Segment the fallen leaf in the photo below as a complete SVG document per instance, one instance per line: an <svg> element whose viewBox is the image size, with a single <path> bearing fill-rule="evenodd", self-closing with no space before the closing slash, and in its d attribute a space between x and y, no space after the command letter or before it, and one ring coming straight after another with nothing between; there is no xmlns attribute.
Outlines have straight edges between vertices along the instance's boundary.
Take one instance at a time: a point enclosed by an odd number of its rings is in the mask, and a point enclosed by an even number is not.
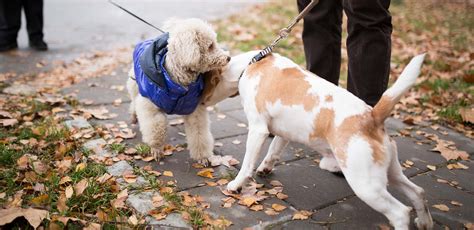
<svg viewBox="0 0 474 230"><path fill-rule="evenodd" d="M460 108L459 111L460 116L461 114L462 119L464 122L468 122L474 124L474 107L472 108Z"/></svg>
<svg viewBox="0 0 474 230"><path fill-rule="evenodd" d="M438 204L431 206L442 211L447 212L449 211L449 207L443 204Z"/></svg>
<svg viewBox="0 0 474 230"><path fill-rule="evenodd" d="M270 185L274 186L275 187L281 187L284 185L279 181L275 180L271 180L273 181L270 181Z"/></svg>
<svg viewBox="0 0 474 230"><path fill-rule="evenodd" d="M128 183L135 183L137 180L138 176L133 174L133 172L131 171L127 171L125 172L124 172L122 176L124 180Z"/></svg>
<svg viewBox="0 0 474 230"><path fill-rule="evenodd" d="M86 168L87 164L83 162L83 163L78 164L75 169L76 173L77 172L84 170Z"/></svg>
<svg viewBox="0 0 474 230"><path fill-rule="evenodd" d="M28 165L29 159L27 155L24 155L22 156L18 159L17 160L18 169L22 170L27 169Z"/></svg>
<svg viewBox="0 0 474 230"><path fill-rule="evenodd" d="M226 167L230 167L232 165L236 165L240 162L234 158L230 155L222 156L218 155L214 155L208 158L208 159L211 164L211 166L216 167L214 166L225 165Z"/></svg>
<svg viewBox="0 0 474 230"><path fill-rule="evenodd" d="M9 112L2 110L0 110L0 117L7 118L13 118L13 115Z"/></svg>
<svg viewBox="0 0 474 230"><path fill-rule="evenodd" d="M67 188L66 186L65 193L65 195L67 199L71 198L73 194L74 191L72 186L70 184Z"/></svg>
<svg viewBox="0 0 474 230"><path fill-rule="evenodd" d="M149 157L142 158L142 161L149 162L155 159L155 157L151 156L147 156Z"/></svg>
<svg viewBox="0 0 474 230"><path fill-rule="evenodd" d="M125 208L125 202L128 197L128 191L129 190L125 189L118 194L117 195L116 199L113 199L111 202L112 207L116 209L121 208Z"/></svg>
<svg viewBox="0 0 474 230"><path fill-rule="evenodd" d="M469 159L469 155L467 152L449 148L450 145L451 147L451 144L446 141L442 140L439 140L435 148L430 151L440 152L443 157L448 161L451 160L455 160L459 158L463 160L467 160Z"/></svg>
<svg viewBox="0 0 474 230"><path fill-rule="evenodd" d="M248 126L244 123L238 123L237 126L243 128L247 127Z"/></svg>
<svg viewBox="0 0 474 230"><path fill-rule="evenodd" d="M111 175L107 173L106 173L95 180L97 181L97 182L101 184L104 183L111 178L112 178L112 175Z"/></svg>
<svg viewBox="0 0 474 230"><path fill-rule="evenodd" d="M164 170L163 175L169 177L173 177L173 172L169 171L165 171Z"/></svg>
<svg viewBox="0 0 474 230"><path fill-rule="evenodd" d="M256 201L255 197L247 196L249 197L245 197L241 198L239 202L238 203L245 206L249 207L256 203Z"/></svg>
<svg viewBox="0 0 474 230"><path fill-rule="evenodd" d="M214 178L212 173L215 171L211 168L205 168L203 169L197 173L197 175L202 177L211 178L211 179Z"/></svg>
<svg viewBox="0 0 474 230"><path fill-rule="evenodd" d="M288 195L281 193L277 193L277 195L276 195L278 199L283 200L288 198Z"/></svg>
<svg viewBox="0 0 474 230"><path fill-rule="evenodd" d="M134 226L138 225L138 220L136 216L134 215L130 216L128 219L128 223Z"/></svg>
<svg viewBox="0 0 474 230"><path fill-rule="evenodd" d="M163 213L160 213L156 214L152 214L151 216L155 218L157 220L161 220L166 218L167 216L167 214Z"/></svg>
<svg viewBox="0 0 474 230"><path fill-rule="evenodd" d="M309 218L312 214L312 212L304 210L300 210L302 211L298 211L293 215L292 220L305 220Z"/></svg>
<svg viewBox="0 0 474 230"><path fill-rule="evenodd" d="M61 179L59 182L60 185L63 185L64 184L72 181L70 177L68 176L66 176L62 178Z"/></svg>
<svg viewBox="0 0 474 230"><path fill-rule="evenodd" d="M230 182L226 179L220 179L216 182L218 185L222 185L221 186L226 184Z"/></svg>
<svg viewBox="0 0 474 230"><path fill-rule="evenodd" d="M263 205L253 205L248 209L255 211L260 211L264 209Z"/></svg>
<svg viewBox="0 0 474 230"><path fill-rule="evenodd" d="M75 185L74 184L74 188L76 195L76 196L80 196L84 191L87 187L88 186L88 182L87 178L84 178Z"/></svg>
<svg viewBox="0 0 474 230"><path fill-rule="evenodd" d="M433 171L437 170L436 169L436 166L431 165L427 165L427 168Z"/></svg>
<svg viewBox="0 0 474 230"><path fill-rule="evenodd" d="M31 198L31 203L32 203L37 206L40 206L46 204L49 199L49 196L47 194L43 194L41 195L36 197L32 199Z"/></svg>
<svg viewBox="0 0 474 230"><path fill-rule="evenodd" d="M18 120L13 118L14 119L0 119L0 124L4 127L12 126L18 123Z"/></svg>
<svg viewBox="0 0 474 230"><path fill-rule="evenodd" d="M278 215L280 213L277 212L272 209L267 209L266 208L265 213L270 216Z"/></svg>
<svg viewBox="0 0 474 230"><path fill-rule="evenodd" d="M274 204L273 203L271 207L275 210L275 211L280 212L287 208L288 207L275 203Z"/></svg>
<svg viewBox="0 0 474 230"><path fill-rule="evenodd" d="M64 212L68 210L67 204L66 203L67 199L65 194L61 194L57 202L57 208L60 212Z"/></svg>
<svg viewBox="0 0 474 230"><path fill-rule="evenodd" d="M237 139L236 139L231 142L236 145L242 144L241 143L241 141Z"/></svg>
<svg viewBox="0 0 474 230"><path fill-rule="evenodd" d="M38 228L43 220L44 219L48 217L49 213L47 210L43 210L30 208L26 209L20 208L10 208L6 209L0 209L0 226L3 226L13 221L17 218L20 217L24 217L28 222L34 229Z"/></svg>
<svg viewBox="0 0 474 230"><path fill-rule="evenodd" d="M450 202L452 205L459 206L463 206L463 204L457 201L452 201Z"/></svg>
<svg viewBox="0 0 474 230"><path fill-rule="evenodd" d="M215 182L211 181L207 181L205 182L208 186L213 187L219 185Z"/></svg>

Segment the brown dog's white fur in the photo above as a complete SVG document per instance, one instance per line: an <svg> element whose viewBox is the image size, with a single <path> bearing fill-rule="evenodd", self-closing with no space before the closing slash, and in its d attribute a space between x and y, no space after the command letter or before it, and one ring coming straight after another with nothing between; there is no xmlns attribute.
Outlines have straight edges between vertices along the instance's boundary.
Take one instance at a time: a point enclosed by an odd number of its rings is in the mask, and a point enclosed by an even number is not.
<svg viewBox="0 0 474 230"><path fill-rule="evenodd" d="M230 58L226 52L218 47L216 39L216 34L209 24L199 19L185 19L181 20L175 19L165 23L164 29L169 32L168 51L165 63L165 67L174 82L184 86L196 81L198 74L221 68L229 62ZM167 118L165 113L163 112L148 99L139 95L137 83L133 79L133 67L130 73L131 77L127 82L127 88L131 99L130 112L132 115L132 120L138 120L143 141L151 147L153 156L157 157L161 151L166 139L167 125ZM202 163L207 163L207 159L213 155L214 140L210 131L210 127L208 115L206 109L203 105L199 105L193 113L184 117L185 129L189 151L190 151L191 158Z"/></svg>
<svg viewBox="0 0 474 230"><path fill-rule="evenodd" d="M411 200L418 216L416 223L419 229L431 229L433 225L432 219L424 199L424 190L411 182L403 173L399 163L396 144L385 132L384 122L400 98L414 83L419 74L424 55L416 56L405 69L395 84L383 94L381 99L373 109L361 100L344 89L336 86L300 67L290 60L277 54L272 54L258 62L248 66L249 61L258 52L249 52L234 57L222 73L222 79L206 102L212 104L239 91L249 124L249 131L244 160L239 175L226 187L232 191L238 191L252 175L263 143L270 132L276 135L263 161L257 169L257 173L270 173L288 141L293 141L306 144L323 155L320 165L322 169L342 172L356 195L374 209L384 214L396 229L408 229L410 220L409 213L411 209L393 197L387 190L388 183L398 188Z"/></svg>

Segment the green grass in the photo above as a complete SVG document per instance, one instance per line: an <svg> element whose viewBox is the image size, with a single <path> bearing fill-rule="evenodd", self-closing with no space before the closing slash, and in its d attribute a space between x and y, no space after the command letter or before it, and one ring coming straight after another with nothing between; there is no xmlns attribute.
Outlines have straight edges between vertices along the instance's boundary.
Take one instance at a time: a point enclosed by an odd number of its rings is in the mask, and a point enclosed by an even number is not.
<svg viewBox="0 0 474 230"><path fill-rule="evenodd" d="M460 100L442 109L437 113L439 116L451 121L459 122L460 123L462 122L462 118L459 112L460 108L471 106L466 100L462 99L460 99Z"/></svg>
<svg viewBox="0 0 474 230"><path fill-rule="evenodd" d="M0 166L5 166L5 167L14 165L16 164L16 160L23 155L23 151L20 151L12 148L4 144L0 144Z"/></svg>
<svg viewBox="0 0 474 230"><path fill-rule="evenodd" d="M89 178L101 176L105 173L107 172L106 167L103 165L98 163L94 163L90 162L92 163L87 163L86 167L82 170L77 171L73 170L69 175L74 184L81 180L85 178Z"/></svg>
<svg viewBox="0 0 474 230"><path fill-rule="evenodd" d="M114 143L110 145L109 146L110 150L111 150L115 153L117 153L115 154L121 153L126 149L126 145L124 144L118 143Z"/></svg>
<svg viewBox="0 0 474 230"><path fill-rule="evenodd" d="M196 209L192 209L189 211L190 217L189 223L194 227L192 228L199 228L203 226L204 224L204 217L202 211Z"/></svg>
<svg viewBox="0 0 474 230"><path fill-rule="evenodd" d="M145 144L139 144L135 147L136 149L138 154L142 155L146 155L150 153L151 151L151 147Z"/></svg>

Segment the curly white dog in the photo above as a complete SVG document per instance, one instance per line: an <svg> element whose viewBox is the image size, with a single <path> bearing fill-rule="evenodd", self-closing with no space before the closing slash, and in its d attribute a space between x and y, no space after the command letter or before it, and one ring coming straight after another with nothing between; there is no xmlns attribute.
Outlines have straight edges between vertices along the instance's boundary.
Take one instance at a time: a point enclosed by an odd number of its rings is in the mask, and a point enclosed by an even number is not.
<svg viewBox="0 0 474 230"><path fill-rule="evenodd" d="M218 47L215 33L209 24L199 19L173 19L165 23L164 29L169 32L153 40L149 40L138 44L134 53L134 66L130 72L130 77L127 82L127 87L131 100L130 111L133 123L138 120L143 141L151 147L152 154L157 158L161 151L166 139L167 131L167 119L166 114L177 114L184 115L185 130L191 158L202 163L207 163L207 159L213 155L214 140L210 131L209 117L205 106L201 105L200 100L205 92L206 77L203 73L225 66L230 60L228 53Z"/></svg>

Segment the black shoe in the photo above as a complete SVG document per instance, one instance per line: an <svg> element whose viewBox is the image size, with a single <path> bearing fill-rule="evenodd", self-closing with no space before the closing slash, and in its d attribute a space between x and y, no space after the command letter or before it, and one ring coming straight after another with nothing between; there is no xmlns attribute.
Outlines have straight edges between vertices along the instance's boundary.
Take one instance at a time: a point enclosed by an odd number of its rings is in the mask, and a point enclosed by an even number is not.
<svg viewBox="0 0 474 230"><path fill-rule="evenodd" d="M18 46L16 42L12 43L3 45L0 45L0 52L4 52L12 50L18 48Z"/></svg>
<svg viewBox="0 0 474 230"><path fill-rule="evenodd" d="M38 40L40 41L30 41L29 46L30 44L30 47L36 50L40 51L44 51L48 50L48 45L42 40Z"/></svg>

